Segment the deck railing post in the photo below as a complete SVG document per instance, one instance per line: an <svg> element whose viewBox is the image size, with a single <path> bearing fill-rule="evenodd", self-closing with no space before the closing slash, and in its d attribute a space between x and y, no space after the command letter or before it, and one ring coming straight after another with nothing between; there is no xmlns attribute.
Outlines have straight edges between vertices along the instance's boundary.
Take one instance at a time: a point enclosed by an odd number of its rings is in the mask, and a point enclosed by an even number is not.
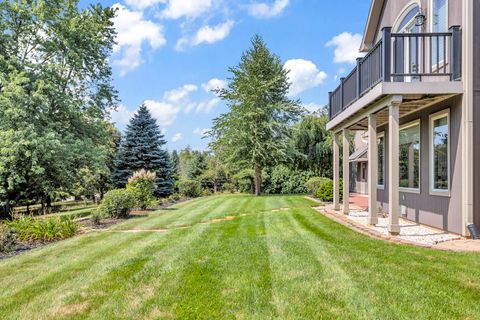
<svg viewBox="0 0 480 320"><path fill-rule="evenodd" d="M392 45L391 40L391 32L392 28L390 27L384 27L382 30L382 77L383 82L390 82L391 80L391 49Z"/></svg>
<svg viewBox="0 0 480 320"><path fill-rule="evenodd" d="M328 92L329 100L329 109L328 107L329 113L329 119L332 119L333 114L332 113L332 106L333 108L332 101L332 92Z"/></svg>
<svg viewBox="0 0 480 320"><path fill-rule="evenodd" d="M459 26L453 26L448 30L451 32L450 49L450 65L451 81L461 80L462 75L462 67L461 63L462 57L462 37L461 30Z"/></svg>
<svg viewBox="0 0 480 320"><path fill-rule="evenodd" d="M340 87L340 93L341 107L342 112L344 109L344 82L345 78L343 77L341 78L340 79L341 82Z"/></svg>
<svg viewBox="0 0 480 320"><path fill-rule="evenodd" d="M357 64L356 79L356 97L357 99L360 98L361 92L361 79L362 81L361 74L361 64L362 58L357 58L356 60Z"/></svg>

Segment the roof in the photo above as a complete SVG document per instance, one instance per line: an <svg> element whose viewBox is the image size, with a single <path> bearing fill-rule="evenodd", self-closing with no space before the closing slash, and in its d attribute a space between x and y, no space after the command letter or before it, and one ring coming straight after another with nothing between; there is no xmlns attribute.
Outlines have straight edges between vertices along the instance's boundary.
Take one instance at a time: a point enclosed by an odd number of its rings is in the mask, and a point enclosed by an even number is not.
<svg viewBox="0 0 480 320"><path fill-rule="evenodd" d="M376 35L378 25L379 25L382 14L384 4L385 0L372 0L371 4L368 18L363 37L360 49L361 52L367 52L373 47Z"/></svg>
<svg viewBox="0 0 480 320"><path fill-rule="evenodd" d="M349 160L351 162L366 162L368 161L367 154L368 150L368 146L356 150L350 157Z"/></svg>

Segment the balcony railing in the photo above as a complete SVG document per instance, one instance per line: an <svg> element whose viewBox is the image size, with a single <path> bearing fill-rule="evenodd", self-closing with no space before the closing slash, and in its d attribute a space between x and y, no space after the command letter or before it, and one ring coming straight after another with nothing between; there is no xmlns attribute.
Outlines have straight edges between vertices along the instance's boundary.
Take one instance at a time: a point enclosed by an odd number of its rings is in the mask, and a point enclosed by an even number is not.
<svg viewBox="0 0 480 320"><path fill-rule="evenodd" d="M391 28L384 28L382 38L365 57L357 59L357 65L346 78L341 78L341 83L334 91L329 93L329 111L331 119L343 111L369 91L380 82L417 82L440 81L461 81L462 37L460 27L456 26L449 29L449 32L441 33L391 33Z"/></svg>

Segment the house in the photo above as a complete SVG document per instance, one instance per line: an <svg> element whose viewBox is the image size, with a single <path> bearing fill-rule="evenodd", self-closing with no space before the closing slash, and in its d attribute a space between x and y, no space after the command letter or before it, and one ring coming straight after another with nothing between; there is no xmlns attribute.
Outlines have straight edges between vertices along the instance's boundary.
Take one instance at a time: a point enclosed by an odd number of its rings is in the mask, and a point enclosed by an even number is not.
<svg viewBox="0 0 480 320"><path fill-rule="evenodd" d="M468 235L468 225L474 224L480 229L480 0L372 0L370 11L360 50L365 56L357 60L356 66L329 96L329 121L326 128L334 133L334 207L338 210L342 208L339 203L340 139L343 139L343 212L348 213L352 177L363 177L369 199L369 224L376 225L379 207L389 214L388 230L392 234L398 234L400 217L459 234ZM359 131L367 142L364 149L351 154L349 139L350 131ZM357 158L359 166L350 165Z"/></svg>

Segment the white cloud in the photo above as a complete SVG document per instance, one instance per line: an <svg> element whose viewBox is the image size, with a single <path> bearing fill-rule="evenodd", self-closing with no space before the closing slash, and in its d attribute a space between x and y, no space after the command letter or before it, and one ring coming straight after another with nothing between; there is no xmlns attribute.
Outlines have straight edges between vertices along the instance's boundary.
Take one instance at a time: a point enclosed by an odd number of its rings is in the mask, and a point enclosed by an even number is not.
<svg viewBox="0 0 480 320"><path fill-rule="evenodd" d="M197 128L192 132L195 134L203 137L207 135L207 133L211 130L207 128Z"/></svg>
<svg viewBox="0 0 480 320"><path fill-rule="evenodd" d="M174 135L171 140L173 141L171 142L176 142L181 140L183 139L183 135L182 133L178 133Z"/></svg>
<svg viewBox="0 0 480 320"><path fill-rule="evenodd" d="M213 78L206 83L202 84L202 88L203 88L205 92L209 93L217 89L223 89L227 87L227 82L224 80L222 80L217 78Z"/></svg>
<svg viewBox="0 0 480 320"><path fill-rule="evenodd" d="M177 115L181 110L181 106L170 103L161 101L161 102L150 100L144 102L148 109L149 109L153 116L161 126L168 126L174 123L176 119Z"/></svg>
<svg viewBox="0 0 480 320"><path fill-rule="evenodd" d="M359 51L362 39L362 34L353 34L348 32L344 32L332 38L326 45L328 47L335 47L334 54L334 63L355 63L357 57L359 57L362 55Z"/></svg>
<svg viewBox="0 0 480 320"><path fill-rule="evenodd" d="M195 107L196 112L199 113L208 113L214 109L220 102L221 100L218 98L212 98L212 99L198 103Z"/></svg>
<svg viewBox="0 0 480 320"><path fill-rule="evenodd" d="M154 6L161 3L165 3L167 1L165 0L125 0L125 3L131 7L135 9L142 10L146 9L146 8Z"/></svg>
<svg viewBox="0 0 480 320"><path fill-rule="evenodd" d="M309 103L301 105L307 110L310 112L315 112L321 109L322 107L321 105L314 103Z"/></svg>
<svg viewBox="0 0 480 320"><path fill-rule="evenodd" d="M213 0L169 0L166 9L161 12L161 16L165 18L173 19L177 19L183 17L189 18L193 18L197 17L206 12L213 6Z"/></svg>
<svg viewBox="0 0 480 320"><path fill-rule="evenodd" d="M176 50L180 51L184 50L187 46L196 46L204 43L211 44L220 41L224 39L229 35L231 30L235 24L233 20L229 20L225 22L214 26L206 25L200 28L193 37L183 37L178 40L176 46Z"/></svg>
<svg viewBox="0 0 480 320"><path fill-rule="evenodd" d="M248 6L248 10L249 14L255 17L260 18L271 18L277 16L282 13L284 9L288 6L290 0L275 0L272 4L262 3L253 3Z"/></svg>
<svg viewBox="0 0 480 320"><path fill-rule="evenodd" d="M291 59L286 62L284 66L285 70L290 71L288 76L291 83L290 92L288 93L292 96L295 96L306 90L317 86L323 83L323 82L328 75L324 72L319 70L315 64L310 61L302 59Z"/></svg>
<svg viewBox="0 0 480 320"><path fill-rule="evenodd" d="M117 44L114 48L114 53L118 56L112 63L120 68L120 75L123 76L127 73L139 67L142 63L142 47L147 45L152 49L157 49L164 45L166 42L162 26L151 21L144 19L142 12L136 11L132 11L118 3L112 6L118 11L114 20L114 26L118 33L116 38Z"/></svg>
<svg viewBox="0 0 480 320"><path fill-rule="evenodd" d="M118 125L123 125L128 124L129 120L133 116L133 112L129 110L128 109L125 105L122 104L117 107L117 110L111 112L111 120Z"/></svg>
<svg viewBox="0 0 480 320"><path fill-rule="evenodd" d="M188 84L179 88L169 91L165 92L164 97L165 100L172 103L178 103L186 100L190 94L190 93L195 92L198 90L197 86L192 84Z"/></svg>

